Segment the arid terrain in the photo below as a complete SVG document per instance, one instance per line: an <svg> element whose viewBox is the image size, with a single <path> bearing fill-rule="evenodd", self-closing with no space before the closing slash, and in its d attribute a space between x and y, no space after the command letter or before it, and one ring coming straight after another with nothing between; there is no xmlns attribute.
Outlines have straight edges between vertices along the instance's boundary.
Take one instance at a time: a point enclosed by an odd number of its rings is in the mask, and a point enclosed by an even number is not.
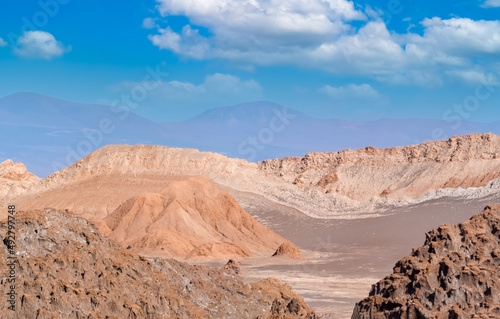
<svg viewBox="0 0 500 319"><path fill-rule="evenodd" d="M196 150L140 145L110 145L98 150L74 164L43 179L30 175L22 164L7 161L0 165L1 216L5 217L8 203L15 203L18 209L28 211L52 209L83 218L96 225L96 229L129 253L149 258L176 258L192 265L202 264L220 269L232 258L241 265L239 272L242 281L249 284L270 277L278 278L290 285L318 314L328 318L350 318L356 303L368 295L371 286L391 272L394 264L424 242L426 232L443 224L454 224L465 221L488 205L500 202L500 136L492 134L473 134L466 136L455 136L448 140L388 149L367 148L330 153L311 153L302 158L288 158L254 163Z"/></svg>
<svg viewBox="0 0 500 319"><path fill-rule="evenodd" d="M160 192L164 187L165 181L189 176L202 175L224 188L239 201L238 194L242 192L257 195L274 203L292 207L309 216L320 218L359 218L372 217L389 206L402 206L445 196L483 196L494 193L500 186L495 181L500 175L500 136L492 134L473 134L466 136L455 136L446 141L430 142L418 145L385 149L368 148L330 153L311 153L302 158L290 158L253 163L242 160L228 158L222 155L194 150L142 145L135 146L111 145L98 150L72 165L32 184L23 197L6 197L3 201L15 198L26 207L33 208L47 206L72 210L80 216L96 220L103 219L126 200L145 192Z"/></svg>
<svg viewBox="0 0 500 319"><path fill-rule="evenodd" d="M52 210L22 212L18 214L16 247L17 267L17 308L15 313L9 312L7 302L1 302L1 318L194 318L312 318L314 314L311 308L285 284L275 279L268 279L248 284L243 283L235 267L225 267L218 269L190 265L171 259L148 259L127 251L100 234L97 228L85 220ZM11 256L6 246L2 244L0 270L4 273L8 273ZM9 291L2 278L0 291L5 297ZM6 237L6 223L2 223L1 236Z"/></svg>
<svg viewBox="0 0 500 319"><path fill-rule="evenodd" d="M243 210L233 197L206 178L201 176L194 176L185 180L169 182L160 193L145 193L126 201L112 212L99 224L102 232L108 235L110 239L127 247L132 248L143 255L148 255L176 257L189 259L196 258L215 258L219 259L241 257L251 257L257 255L270 256L282 245L288 246L292 249L299 250L291 242L276 234L253 218Z"/></svg>

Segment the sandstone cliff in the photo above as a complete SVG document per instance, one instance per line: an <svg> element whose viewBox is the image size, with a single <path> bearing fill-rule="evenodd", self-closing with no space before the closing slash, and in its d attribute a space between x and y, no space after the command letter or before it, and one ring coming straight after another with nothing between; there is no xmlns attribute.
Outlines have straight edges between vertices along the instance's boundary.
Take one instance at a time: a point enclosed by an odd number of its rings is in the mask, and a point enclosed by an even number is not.
<svg viewBox="0 0 500 319"><path fill-rule="evenodd" d="M358 150L347 150L331 153L310 153L302 158L289 158L263 161L258 168L281 177L283 181L316 188L326 193L337 193L358 201L367 201L378 196L393 199L409 198L416 199L433 190L449 188L467 188L484 186L489 182L500 177L500 136L492 134L473 134L466 136L455 136L446 141L429 142L418 145L381 149L370 147Z"/></svg>
<svg viewBox="0 0 500 319"><path fill-rule="evenodd" d="M16 313L9 312L7 302L0 302L1 317L18 318L195 318L315 318L315 314L302 298L294 293L290 287L275 279L268 279L246 285L234 271L226 269L219 270L201 266L193 266L173 260L149 259L133 254L113 243L99 233L98 229L83 219L76 218L69 214L48 210L17 213L16 248L19 262L16 267ZM0 250L0 272L6 275L9 271L7 257L11 256L4 243ZM3 276L0 282L0 295L7 296L9 286ZM0 223L0 237L6 238L6 223Z"/></svg>
<svg viewBox="0 0 500 319"><path fill-rule="evenodd" d="M394 273L371 287L370 296L357 304L352 315L352 319L387 318L492 318L500 318L500 206L487 207L481 214L476 215L466 222L456 225L444 225L427 233L424 245L414 250L411 255L400 260L394 267Z"/></svg>

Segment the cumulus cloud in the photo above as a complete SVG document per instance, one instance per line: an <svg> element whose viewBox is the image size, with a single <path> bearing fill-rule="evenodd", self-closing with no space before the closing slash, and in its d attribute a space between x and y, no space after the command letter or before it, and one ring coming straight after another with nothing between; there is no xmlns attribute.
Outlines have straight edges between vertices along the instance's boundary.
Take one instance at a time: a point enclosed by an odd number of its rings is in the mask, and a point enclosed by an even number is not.
<svg viewBox="0 0 500 319"><path fill-rule="evenodd" d="M8 43L2 38L0 38L0 47L7 47L8 45Z"/></svg>
<svg viewBox="0 0 500 319"><path fill-rule="evenodd" d="M148 37L159 48L174 52L182 56L195 59L224 59L239 65L295 65L324 70L337 74L366 76L383 82L406 85L434 86L443 84L447 72L459 68L472 68L478 63L485 67L494 60L494 55L500 53L500 21L477 21L465 18L442 19L437 17L421 21L423 34L410 33L400 34L390 31L375 10L366 8L364 13L357 9L350 0L270 0L243 0L227 1L209 0L201 2L193 0L157 0L159 13L165 17L172 15L186 16L190 22L179 33L167 27ZM197 31L195 26L201 26L209 31L207 36ZM353 20L361 20L361 25L356 28L352 25ZM484 58L479 63L477 57Z"/></svg>
<svg viewBox="0 0 500 319"><path fill-rule="evenodd" d="M17 47L13 49L15 54L26 58L33 58L50 59L61 56L65 53L70 51L71 47L65 47L61 42L57 41L53 35L47 32L41 31L26 31L17 41Z"/></svg>
<svg viewBox="0 0 500 319"><path fill-rule="evenodd" d="M200 35L198 31L193 29L188 25L183 27L181 34L174 33L168 26L166 29L159 29L160 33L159 35L150 35L149 38L152 42L155 45L162 49L170 50L176 53L195 59L201 59L206 58L210 48L208 40Z"/></svg>
<svg viewBox="0 0 500 319"><path fill-rule="evenodd" d="M485 8L500 7L500 0L487 0L481 5L484 9Z"/></svg>
<svg viewBox="0 0 500 319"><path fill-rule="evenodd" d="M259 0L248 0L222 1L212 0L200 2L193 0L158 0L160 13L164 16L173 15L183 15L189 17L192 24L208 28L214 34L209 40L218 52L205 51L205 57L217 56L224 53L228 55L248 52L256 50L267 50L272 47L285 49L291 47L315 47L331 38L352 28L343 21L349 21L355 19L365 19L364 14L354 9L353 3L345 0L275 0L271 1ZM152 42L162 48L169 48L172 40L172 31L168 29L162 31L163 37L151 37ZM177 35L186 43L198 44L201 40L195 34L189 33L187 29Z"/></svg>
<svg viewBox="0 0 500 319"><path fill-rule="evenodd" d="M445 72L446 74L457 79L463 82L467 85L474 86L481 84L492 86L500 86L500 82L495 74L489 72L485 72L481 70L453 70Z"/></svg>
<svg viewBox="0 0 500 319"><path fill-rule="evenodd" d="M500 53L500 21L486 21L482 20L476 21L466 18L453 18L446 21L436 17L431 19L426 19L421 23L425 27L424 36L411 36L409 39L414 45L419 46L428 52L432 50L442 52L441 58L443 62L452 64L461 63L460 58L481 54L495 54Z"/></svg>
<svg viewBox="0 0 500 319"><path fill-rule="evenodd" d="M323 93L329 96L334 99L340 100L345 99L378 99L383 96L369 84L363 84L359 85L353 84L349 84L345 86L333 87L329 85L326 85L319 89L319 92Z"/></svg>

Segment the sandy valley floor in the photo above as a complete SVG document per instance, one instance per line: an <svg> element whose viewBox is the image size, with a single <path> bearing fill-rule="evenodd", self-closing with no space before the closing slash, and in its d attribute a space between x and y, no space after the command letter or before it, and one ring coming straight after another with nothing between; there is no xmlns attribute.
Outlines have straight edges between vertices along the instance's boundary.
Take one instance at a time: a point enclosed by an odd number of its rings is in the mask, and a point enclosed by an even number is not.
<svg viewBox="0 0 500 319"><path fill-rule="evenodd" d="M420 246L424 243L426 232L444 223L455 224L467 220L473 215L482 211L485 206L500 202L500 194L481 199L464 199L450 198L432 201L401 208L395 208L387 211L385 216L368 219L354 220L325 220L309 218L286 207L273 205L249 195L247 200L242 201L242 206L255 217L276 232L294 242L303 250L307 262L291 262L287 259L270 261L269 258L247 260L241 262L244 269L244 275L250 282L257 278L276 277L288 283L319 313L325 318L350 318L355 303L368 295L371 285L390 273L396 261L409 254L412 248Z"/></svg>

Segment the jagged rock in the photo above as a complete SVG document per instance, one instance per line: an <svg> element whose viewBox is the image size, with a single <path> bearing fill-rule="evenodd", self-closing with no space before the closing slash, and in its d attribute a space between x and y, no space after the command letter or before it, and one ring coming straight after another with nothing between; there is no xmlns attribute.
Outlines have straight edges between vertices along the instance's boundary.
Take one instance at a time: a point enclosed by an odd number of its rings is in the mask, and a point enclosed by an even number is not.
<svg viewBox="0 0 500 319"><path fill-rule="evenodd" d="M5 203L16 198L20 195L24 193L28 187L40 179L33 174L29 172L25 166L21 163L15 163L11 160L6 160L0 164L0 204L3 200Z"/></svg>
<svg viewBox="0 0 500 319"><path fill-rule="evenodd" d="M184 318L315 318L315 314L307 304L285 284L275 279L268 279L247 285L236 276L230 276L220 270L202 266L193 266L171 259L148 259L132 253L111 242L87 221L65 213L48 210L17 213L16 246L18 261L16 283L16 313L10 312L7 302L0 303L0 317L13 318ZM7 258L10 254L3 245L0 249L0 273L8 274ZM4 276L0 281L0 294L6 297L8 287ZM0 236L5 239L7 226L4 222L0 224ZM290 305L286 309L277 305Z"/></svg>
<svg viewBox="0 0 500 319"><path fill-rule="evenodd" d="M295 259L303 260L304 259L298 247L290 242L286 242L282 244L281 244L272 256L274 257L277 256L283 256Z"/></svg>
<svg viewBox="0 0 500 319"><path fill-rule="evenodd" d="M229 260L222 268L222 272L223 270L224 272L238 275L241 271L241 267L239 263L233 260Z"/></svg>
<svg viewBox="0 0 500 319"><path fill-rule="evenodd" d="M372 286L369 297L357 303L352 315L352 319L413 318L437 319L448 318L500 318L500 206L489 206L481 213L474 216L468 221L457 225L443 225L427 233L424 245L414 250L411 255L404 258L395 265L393 274Z"/></svg>

